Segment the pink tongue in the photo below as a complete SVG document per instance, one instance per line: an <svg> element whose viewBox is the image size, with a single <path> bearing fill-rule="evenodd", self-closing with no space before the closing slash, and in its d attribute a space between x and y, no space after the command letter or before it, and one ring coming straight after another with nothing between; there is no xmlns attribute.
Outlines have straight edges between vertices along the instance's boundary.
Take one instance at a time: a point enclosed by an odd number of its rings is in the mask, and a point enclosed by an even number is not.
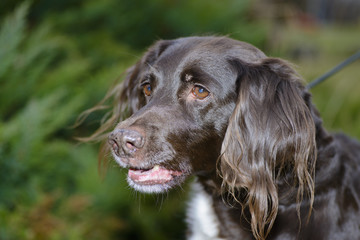
<svg viewBox="0 0 360 240"><path fill-rule="evenodd" d="M146 185L163 184L173 179L173 175L177 176L181 174L181 173L176 171L168 170L159 166L155 166L154 168L146 171L129 169L128 175L131 180L138 184Z"/></svg>

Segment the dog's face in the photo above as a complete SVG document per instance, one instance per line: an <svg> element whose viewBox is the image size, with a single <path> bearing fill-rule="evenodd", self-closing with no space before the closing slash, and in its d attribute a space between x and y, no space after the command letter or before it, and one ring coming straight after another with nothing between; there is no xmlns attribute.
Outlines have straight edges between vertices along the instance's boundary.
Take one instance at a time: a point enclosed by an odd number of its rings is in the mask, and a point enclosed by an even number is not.
<svg viewBox="0 0 360 240"><path fill-rule="evenodd" d="M298 204L306 191L312 203L314 195L314 186L313 177L316 156L315 121L319 121L316 112L310 102L310 96L295 71L283 60L267 57L258 49L248 44L230 39L218 37L193 37L166 41L158 41L136 65L129 69L128 74L119 91L115 91L115 103L112 116L104 125L103 132L126 111L131 117L119 123L109 135L109 145L116 161L123 167L129 169L128 182L135 189L144 192L163 192L181 183L191 174L198 175L203 184L209 186L219 194L229 194L236 199L240 190L246 190L246 196L241 195L242 207L248 207L251 215L251 225L254 235L258 238L264 238L266 229L270 229L275 220L279 202L278 190L297 189L297 197Z"/></svg>
<svg viewBox="0 0 360 240"><path fill-rule="evenodd" d="M119 123L109 137L109 141L114 158L122 167L129 168L128 177L129 184L137 190L145 192L161 192L181 183L190 174L204 175L215 174L216 170L216 162L220 155L222 144L230 116L233 112L236 104L239 86L237 69L231 64L231 60L241 55L244 61L255 62L264 57L262 52L247 44L224 38L185 38L172 41L161 41L154 45L136 65L131 69L125 82L127 95L132 116L124 121Z"/></svg>

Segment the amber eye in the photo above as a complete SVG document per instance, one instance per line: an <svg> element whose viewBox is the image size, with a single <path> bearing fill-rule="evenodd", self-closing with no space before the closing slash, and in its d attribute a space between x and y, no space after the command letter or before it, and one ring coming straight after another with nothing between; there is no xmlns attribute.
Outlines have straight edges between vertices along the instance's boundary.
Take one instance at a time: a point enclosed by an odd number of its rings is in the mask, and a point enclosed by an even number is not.
<svg viewBox="0 0 360 240"><path fill-rule="evenodd" d="M205 99L209 94L209 91L208 91L204 88L200 86L194 86L192 90L193 95L198 99L203 100L201 99Z"/></svg>
<svg viewBox="0 0 360 240"><path fill-rule="evenodd" d="M148 83L143 86L143 91L146 96L150 96L152 93L152 88L150 84Z"/></svg>

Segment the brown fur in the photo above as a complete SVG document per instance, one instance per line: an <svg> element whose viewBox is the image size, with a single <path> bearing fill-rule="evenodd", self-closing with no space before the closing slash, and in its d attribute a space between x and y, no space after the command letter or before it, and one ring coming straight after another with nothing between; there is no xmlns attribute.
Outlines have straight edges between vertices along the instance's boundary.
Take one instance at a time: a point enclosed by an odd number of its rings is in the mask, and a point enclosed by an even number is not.
<svg viewBox="0 0 360 240"><path fill-rule="evenodd" d="M158 42L148 50L140 61L128 70L126 79L113 88L101 103L85 113L104 108L106 99L114 99L113 109L99 129L85 141L104 139L108 136L108 132L117 124L109 139L110 145L104 144L104 154L110 148L118 162L123 166L144 171L158 165L183 176L175 178L169 187L181 184L188 175L196 175L206 191L213 198L215 211L221 223L219 237L231 239L310 239L355 239L360 237L359 188L354 186L358 183L360 147L357 142L341 135L331 135L326 132L317 111L311 103L311 98L300 77L286 61L279 59L266 57L262 52L249 44L222 37L194 37ZM199 84L209 90L209 96L204 100L197 99L188 92ZM151 83L153 94L149 96L144 95L142 87L145 83ZM335 176L347 185L332 183ZM342 203L351 202L351 209ZM125 138L137 138L129 143ZM336 204L330 196L336 196ZM230 204L225 204L221 199L225 199ZM251 234L245 229L251 228ZM343 149L353 153L348 154Z"/></svg>

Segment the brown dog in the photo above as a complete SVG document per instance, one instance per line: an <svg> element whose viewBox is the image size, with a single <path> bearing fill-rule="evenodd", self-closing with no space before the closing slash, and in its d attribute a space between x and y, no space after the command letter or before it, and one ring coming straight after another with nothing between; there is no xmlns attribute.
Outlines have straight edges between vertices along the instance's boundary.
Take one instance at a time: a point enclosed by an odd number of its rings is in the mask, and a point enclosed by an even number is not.
<svg viewBox="0 0 360 240"><path fill-rule="evenodd" d="M129 69L127 77L113 92L115 103L111 118L100 129L97 134L103 133L126 115L131 117L118 123L116 127L109 135L109 145L117 163L129 170L127 179L131 187L139 191L150 193L164 192L182 183L190 175L196 175L195 194L189 209L189 239L337 239L360 239L360 169L360 144L343 135L331 135L322 126L321 120L301 79L285 61L268 57L262 52L249 44L222 37L190 37L166 41L159 41L149 49L138 63Z"/></svg>

